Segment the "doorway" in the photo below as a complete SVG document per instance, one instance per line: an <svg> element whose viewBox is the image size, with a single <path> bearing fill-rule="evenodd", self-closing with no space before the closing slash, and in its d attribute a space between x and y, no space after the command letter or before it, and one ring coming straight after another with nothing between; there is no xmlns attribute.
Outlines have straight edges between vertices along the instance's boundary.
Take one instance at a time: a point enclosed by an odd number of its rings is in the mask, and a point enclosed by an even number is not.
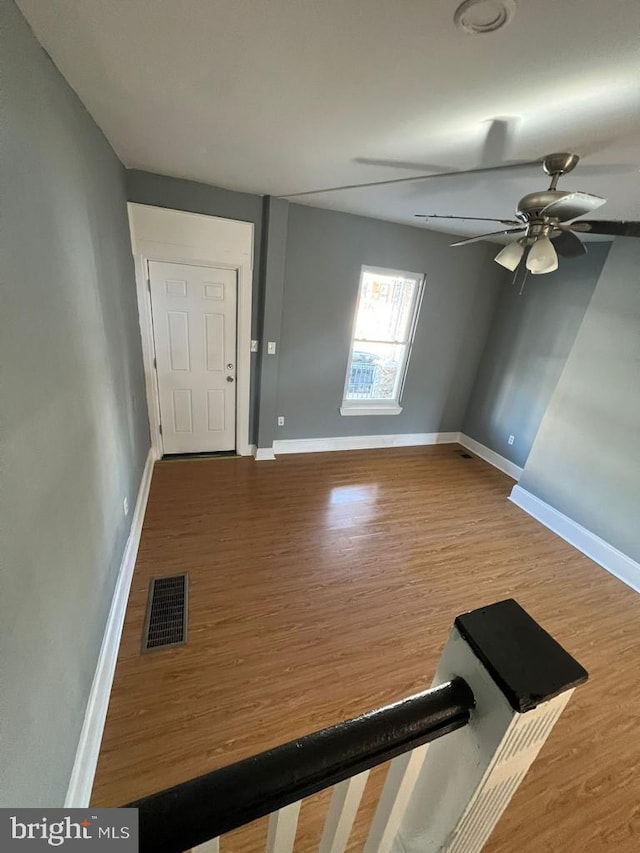
<svg viewBox="0 0 640 853"><path fill-rule="evenodd" d="M140 325L152 449L156 460L165 455L233 453L244 456L255 452L250 438L251 332L254 227L252 223L133 203L128 204L135 267Z"/></svg>

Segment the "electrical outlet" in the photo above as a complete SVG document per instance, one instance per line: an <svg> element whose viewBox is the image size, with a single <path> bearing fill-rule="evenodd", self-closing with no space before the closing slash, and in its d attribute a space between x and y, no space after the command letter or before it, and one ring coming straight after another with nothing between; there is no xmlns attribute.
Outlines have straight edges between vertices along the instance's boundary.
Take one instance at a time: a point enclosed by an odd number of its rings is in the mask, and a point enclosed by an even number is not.
<svg viewBox="0 0 640 853"><path fill-rule="evenodd" d="M284 426L285 420L284 416L278 416L277 421L277 425L280 426Z"/></svg>
<svg viewBox="0 0 640 853"><path fill-rule="evenodd" d="M509 445L513 445L515 438L515 436L514 435L510 435L508 439L508 443Z"/></svg>
<svg viewBox="0 0 640 853"><path fill-rule="evenodd" d="M129 511L128 497L126 495L123 500L123 507L124 515L127 516Z"/></svg>
<svg viewBox="0 0 640 853"><path fill-rule="evenodd" d="M275 355L276 353L276 342L274 341L268 341L267 348L267 354L271 355Z"/></svg>

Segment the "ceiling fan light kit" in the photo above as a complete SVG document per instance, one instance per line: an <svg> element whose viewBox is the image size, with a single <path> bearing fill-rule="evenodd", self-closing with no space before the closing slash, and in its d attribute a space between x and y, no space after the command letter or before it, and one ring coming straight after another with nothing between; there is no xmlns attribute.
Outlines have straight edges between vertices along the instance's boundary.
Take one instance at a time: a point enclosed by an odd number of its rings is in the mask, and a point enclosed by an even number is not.
<svg viewBox="0 0 640 853"><path fill-rule="evenodd" d="M532 274L543 274L551 272L558 268L558 256L552 243L548 236L537 237L527 256L526 267Z"/></svg>
<svg viewBox="0 0 640 853"><path fill-rule="evenodd" d="M514 271L520 263L525 250L520 239L506 245L495 257L495 261L510 271Z"/></svg>

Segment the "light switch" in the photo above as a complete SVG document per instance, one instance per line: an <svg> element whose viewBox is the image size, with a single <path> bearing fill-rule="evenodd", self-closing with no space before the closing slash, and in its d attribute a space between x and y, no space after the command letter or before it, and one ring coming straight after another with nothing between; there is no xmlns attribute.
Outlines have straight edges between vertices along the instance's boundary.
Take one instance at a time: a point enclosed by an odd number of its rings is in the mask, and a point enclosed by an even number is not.
<svg viewBox="0 0 640 853"><path fill-rule="evenodd" d="M259 350L259 341L257 340L251 340L250 351L251 352L256 354Z"/></svg>
<svg viewBox="0 0 640 853"><path fill-rule="evenodd" d="M267 348L267 354L271 355L275 355L276 353L276 342L274 341L268 341Z"/></svg>

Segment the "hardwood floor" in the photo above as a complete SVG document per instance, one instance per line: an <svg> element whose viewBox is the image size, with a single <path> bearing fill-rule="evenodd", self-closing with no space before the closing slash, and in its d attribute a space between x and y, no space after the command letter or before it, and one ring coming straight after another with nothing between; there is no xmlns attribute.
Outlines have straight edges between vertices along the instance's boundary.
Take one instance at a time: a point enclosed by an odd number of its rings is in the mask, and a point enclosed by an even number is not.
<svg viewBox="0 0 640 853"><path fill-rule="evenodd" d="M486 847L487 853L540 853L544 851L639 851L640 843L640 597L506 500L513 481L477 458L463 459L456 445L290 456L259 464L247 458L164 462L156 464L93 794L94 806L116 806L427 687L456 613L513 596L590 671L590 682L578 689ZM189 644L162 652L139 655L149 578L184 571L190 574ZM296 853L316 850L329 795L328 791L303 802ZM256 853L265 848L265 819L222 838L222 853ZM384 769L373 771L348 850L360 852Z"/></svg>

